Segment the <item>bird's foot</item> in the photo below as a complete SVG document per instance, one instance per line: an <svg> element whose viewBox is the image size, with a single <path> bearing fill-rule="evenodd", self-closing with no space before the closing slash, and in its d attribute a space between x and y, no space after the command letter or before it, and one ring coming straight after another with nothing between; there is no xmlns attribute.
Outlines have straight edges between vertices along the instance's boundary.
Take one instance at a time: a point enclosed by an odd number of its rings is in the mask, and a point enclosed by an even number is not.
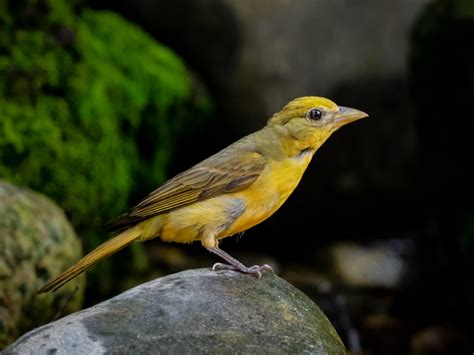
<svg viewBox="0 0 474 355"><path fill-rule="evenodd" d="M220 270L233 270L253 275L259 279L262 277L262 273L268 271L274 272L273 268L270 265L266 264L259 266L260 265L255 265L250 267L246 267L246 266L240 263L238 265L234 265L219 263L215 263L212 268L213 271Z"/></svg>

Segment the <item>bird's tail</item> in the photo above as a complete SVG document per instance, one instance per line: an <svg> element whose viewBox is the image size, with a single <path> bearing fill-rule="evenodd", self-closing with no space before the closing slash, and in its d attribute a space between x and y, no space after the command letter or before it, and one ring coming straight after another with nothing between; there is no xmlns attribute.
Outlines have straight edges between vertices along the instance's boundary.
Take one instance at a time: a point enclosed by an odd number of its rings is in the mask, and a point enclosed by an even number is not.
<svg viewBox="0 0 474 355"><path fill-rule="evenodd" d="M63 285L78 275L91 267L103 259L117 252L139 238L141 233L139 228L130 228L100 245L95 249L81 259L75 264L56 277L47 282L42 288L37 291L38 294L56 290Z"/></svg>

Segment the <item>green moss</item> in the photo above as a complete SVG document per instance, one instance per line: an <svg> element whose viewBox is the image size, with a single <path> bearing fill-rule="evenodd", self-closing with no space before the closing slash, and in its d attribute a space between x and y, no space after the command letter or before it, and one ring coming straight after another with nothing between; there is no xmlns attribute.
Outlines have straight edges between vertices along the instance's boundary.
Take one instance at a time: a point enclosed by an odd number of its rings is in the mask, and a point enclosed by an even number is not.
<svg viewBox="0 0 474 355"><path fill-rule="evenodd" d="M124 211L165 179L167 165L172 156L177 137L185 130L192 129L212 111L210 100L205 92L194 80L180 58L137 27L111 12L95 11L85 8L82 0L0 0L0 178L43 192L54 200L64 209L89 250L107 238L102 225ZM124 269L119 260L128 260L127 272L134 264L143 268L144 252L137 249L130 257L115 259L113 267L109 262L103 263L89 274L90 285L104 293L111 292L117 283L110 276L113 270Z"/></svg>
<svg viewBox="0 0 474 355"><path fill-rule="evenodd" d="M17 184L26 185L47 194L63 207L79 230L97 226L124 211L130 203L130 197L142 194L163 180L177 134L188 126L187 118L191 116L193 125L210 112L209 100L203 92L198 90L182 61L170 50L156 42L140 29L113 13L82 9L79 4L56 0L2 2L0 20L0 176Z"/></svg>

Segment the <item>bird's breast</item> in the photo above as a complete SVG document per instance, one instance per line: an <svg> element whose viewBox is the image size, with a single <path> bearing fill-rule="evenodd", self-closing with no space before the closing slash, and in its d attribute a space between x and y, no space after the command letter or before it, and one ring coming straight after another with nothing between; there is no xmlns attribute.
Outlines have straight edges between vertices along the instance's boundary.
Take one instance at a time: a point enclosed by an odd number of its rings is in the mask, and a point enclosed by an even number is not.
<svg viewBox="0 0 474 355"><path fill-rule="evenodd" d="M245 202L245 210L227 230L223 231L222 237L242 232L256 225L271 216L286 200L294 190L298 184L312 157L313 152L305 152L302 155L278 161L271 161L261 174L259 178L249 187L241 191L236 192L232 194Z"/></svg>

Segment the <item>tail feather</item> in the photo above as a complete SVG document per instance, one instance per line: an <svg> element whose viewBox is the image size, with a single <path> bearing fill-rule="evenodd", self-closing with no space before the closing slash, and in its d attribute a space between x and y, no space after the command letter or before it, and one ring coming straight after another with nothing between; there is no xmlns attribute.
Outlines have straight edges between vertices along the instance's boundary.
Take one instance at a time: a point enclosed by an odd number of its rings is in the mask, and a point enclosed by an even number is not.
<svg viewBox="0 0 474 355"><path fill-rule="evenodd" d="M117 252L139 238L140 236L140 231L136 228L131 228L112 238L99 246L81 259L75 264L56 277L47 282L42 288L37 291L38 294L54 291L66 283L94 265L103 259Z"/></svg>

